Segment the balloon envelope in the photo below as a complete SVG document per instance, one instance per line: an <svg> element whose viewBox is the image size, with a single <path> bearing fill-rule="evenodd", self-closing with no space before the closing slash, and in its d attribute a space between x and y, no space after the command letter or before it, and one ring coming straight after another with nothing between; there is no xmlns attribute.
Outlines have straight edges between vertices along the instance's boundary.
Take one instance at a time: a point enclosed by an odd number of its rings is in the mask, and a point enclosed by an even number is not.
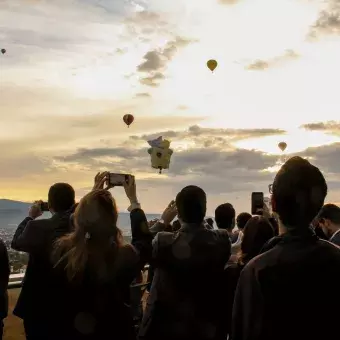
<svg viewBox="0 0 340 340"><path fill-rule="evenodd" d="M286 149L287 145L288 144L284 142L280 142L278 145L278 147L282 150L280 151L284 151Z"/></svg>
<svg viewBox="0 0 340 340"><path fill-rule="evenodd" d="M207 67L212 71L214 71L216 68L218 64L216 60L209 60L207 63Z"/></svg>
<svg viewBox="0 0 340 340"><path fill-rule="evenodd" d="M124 121L126 125L130 126L133 122L134 120L134 116L130 114L126 114L125 116L124 114L123 121Z"/></svg>
<svg viewBox="0 0 340 340"><path fill-rule="evenodd" d="M6 49L1 49L1 53L4 54L6 53Z"/></svg>

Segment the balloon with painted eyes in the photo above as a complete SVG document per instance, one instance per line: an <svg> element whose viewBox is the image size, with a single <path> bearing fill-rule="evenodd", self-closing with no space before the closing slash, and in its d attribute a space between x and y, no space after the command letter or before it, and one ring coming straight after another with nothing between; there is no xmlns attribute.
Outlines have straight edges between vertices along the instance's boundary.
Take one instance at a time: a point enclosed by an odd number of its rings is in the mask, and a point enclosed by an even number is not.
<svg viewBox="0 0 340 340"><path fill-rule="evenodd" d="M278 146L283 153L287 147L287 143L285 142L280 142L278 145Z"/></svg>
<svg viewBox="0 0 340 340"><path fill-rule="evenodd" d="M133 122L134 120L134 116L130 114L126 114L125 116L124 114L123 120L125 124L129 127Z"/></svg>
<svg viewBox="0 0 340 340"><path fill-rule="evenodd" d="M163 169L169 169L171 158L173 151L170 147L170 141L166 140L161 137L158 137L157 139L149 141L148 142L151 147L151 148L148 149L148 153L150 154L151 158L151 167L157 169L159 169L159 173L161 174Z"/></svg>
<svg viewBox="0 0 340 340"><path fill-rule="evenodd" d="M6 53L6 49L1 49L1 53L4 54Z"/></svg>
<svg viewBox="0 0 340 340"><path fill-rule="evenodd" d="M207 63L207 67L213 72L216 68L218 65L217 61L212 59L210 60L208 60Z"/></svg>

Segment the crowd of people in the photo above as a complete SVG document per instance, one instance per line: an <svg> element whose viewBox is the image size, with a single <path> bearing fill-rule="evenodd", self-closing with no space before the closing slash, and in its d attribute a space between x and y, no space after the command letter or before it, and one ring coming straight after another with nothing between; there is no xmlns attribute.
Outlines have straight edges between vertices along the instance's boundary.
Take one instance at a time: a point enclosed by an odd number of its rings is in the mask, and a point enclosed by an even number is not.
<svg viewBox="0 0 340 340"><path fill-rule="evenodd" d="M74 190L71 185L64 183L53 184L48 193L48 204L52 217L48 219L37 219L42 214L40 201L33 204L27 217L18 226L12 241L12 249L29 253L29 260L20 295L13 313L23 320L27 340L110 340L284 340L331 340L340 338L336 327L340 302L340 208L332 204L323 205L327 194L327 184L321 171L303 158L293 157L284 164L277 174L272 186L272 211L265 205L253 216L246 212L236 213L231 203L224 203L216 208L214 219L206 219L207 196L202 189L193 185L183 188L164 210L160 219L148 221L139 201L134 176L129 176L124 188L130 203L131 243L125 243L117 223L118 215L116 202L111 193L107 172L97 174L93 189L76 204ZM7 293L9 267L6 249L0 243L0 319L4 319L8 314ZM142 295L132 290L136 282L144 282L148 295L146 303L142 308ZM143 279L143 270L149 264L148 277Z"/></svg>

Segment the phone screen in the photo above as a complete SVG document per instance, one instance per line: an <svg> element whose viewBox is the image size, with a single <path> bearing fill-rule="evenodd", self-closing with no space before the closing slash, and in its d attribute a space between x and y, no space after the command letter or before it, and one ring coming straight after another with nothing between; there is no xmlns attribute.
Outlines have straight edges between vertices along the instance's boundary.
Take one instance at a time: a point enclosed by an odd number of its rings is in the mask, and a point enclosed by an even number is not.
<svg viewBox="0 0 340 340"><path fill-rule="evenodd" d="M128 181L129 175L125 174L122 174L110 173L109 177L109 181L111 185L118 186L122 186Z"/></svg>
<svg viewBox="0 0 340 340"><path fill-rule="evenodd" d="M263 192L253 192L251 196L251 211L252 215L257 215L262 214L258 212L258 209L263 209L264 203L264 196Z"/></svg>

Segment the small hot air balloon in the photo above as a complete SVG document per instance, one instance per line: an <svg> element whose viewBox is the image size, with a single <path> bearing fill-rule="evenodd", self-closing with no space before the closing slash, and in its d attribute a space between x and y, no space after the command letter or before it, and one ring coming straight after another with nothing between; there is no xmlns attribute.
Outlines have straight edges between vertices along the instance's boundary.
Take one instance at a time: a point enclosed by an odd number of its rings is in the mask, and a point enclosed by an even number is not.
<svg viewBox="0 0 340 340"><path fill-rule="evenodd" d="M218 65L217 61L212 59L212 60L207 61L207 67L213 72L216 68Z"/></svg>
<svg viewBox="0 0 340 340"><path fill-rule="evenodd" d="M134 116L130 114L126 114L125 116L124 114L123 120L128 127L132 124L134 120Z"/></svg>
<svg viewBox="0 0 340 340"><path fill-rule="evenodd" d="M1 53L4 54L6 53L6 49L1 49Z"/></svg>
<svg viewBox="0 0 340 340"><path fill-rule="evenodd" d="M278 145L278 146L283 153L287 147L287 143L285 142L280 142Z"/></svg>

